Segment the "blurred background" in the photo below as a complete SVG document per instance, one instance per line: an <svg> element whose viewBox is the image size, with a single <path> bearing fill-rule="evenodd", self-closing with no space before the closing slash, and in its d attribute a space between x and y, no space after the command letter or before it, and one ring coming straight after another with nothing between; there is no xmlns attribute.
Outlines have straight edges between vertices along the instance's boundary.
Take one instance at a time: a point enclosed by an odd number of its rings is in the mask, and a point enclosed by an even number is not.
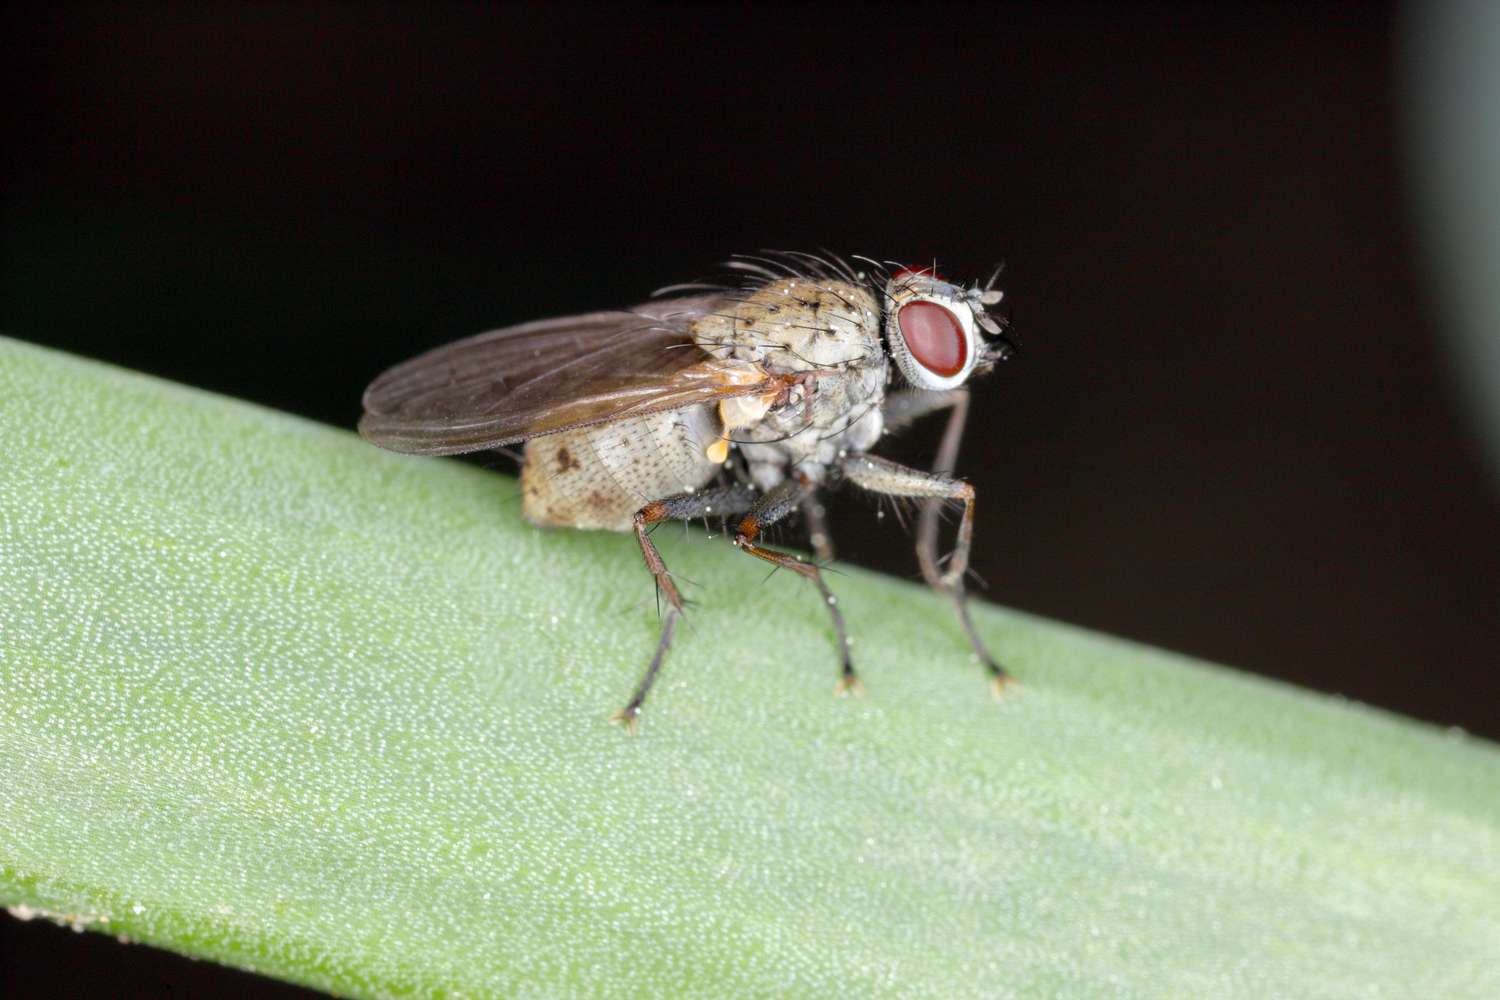
<svg viewBox="0 0 1500 1000"><path fill-rule="evenodd" d="M365 383L386 366L443 341L516 321L634 303L658 286L708 275L727 254L772 246L938 262L952 278L985 278L998 261L1023 353L980 383L961 470L979 489L976 566L992 600L1485 735L1500 736L1495 668L1500 641L1500 447L1484 420L1499 413L1497 314L1495 203L1461 187L1500 178L1500 144L1470 153L1495 114L1493 101L1464 103L1465 68L1499 67L1500 21L1481 5L1441 4L1406 12L1376 4L924 5L879 6L650 6L186 5L131 9L58 5L6 7L0 149L0 331L352 429ZM69 982L101 962L124 988L192 995L197 977L232 973L12 920L0 926L0 985ZM833 525L844 559L915 579L910 538L862 497L833 503ZM936 424L889 442L890 457L923 463L941 429ZM281 988L218 979L203 994Z"/></svg>

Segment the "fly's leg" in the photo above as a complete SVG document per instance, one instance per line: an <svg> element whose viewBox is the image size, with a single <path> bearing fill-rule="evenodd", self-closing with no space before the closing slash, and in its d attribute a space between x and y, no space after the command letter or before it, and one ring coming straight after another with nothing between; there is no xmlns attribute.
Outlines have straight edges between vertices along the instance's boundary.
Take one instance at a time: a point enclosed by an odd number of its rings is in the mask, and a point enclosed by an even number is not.
<svg viewBox="0 0 1500 1000"><path fill-rule="evenodd" d="M950 421L950 427L956 418L961 433L964 417L959 412L966 414L969 395L968 389L935 390L903 389L889 393L882 407L885 431L899 431L923 417L942 410L954 410L955 416ZM950 474L951 467L945 471L940 469L934 470ZM957 445L955 440L953 450L956 458Z"/></svg>
<svg viewBox="0 0 1500 1000"><path fill-rule="evenodd" d="M965 389L941 391L923 390L907 390L891 394L885 408L887 429L898 429L926 415L944 409L951 411L931 472L936 476L951 480L969 408L969 392ZM923 576L930 586L940 590L945 590L937 554L940 526L940 514L944 497L922 500L916 534L916 551ZM976 649L984 660L988 656L976 642Z"/></svg>
<svg viewBox="0 0 1500 1000"><path fill-rule="evenodd" d="M940 571L937 553L942 499L930 499L923 502L917 528L916 550L922 574L931 587L941 590L946 589ZM968 391L959 391L949 405L951 410L932 470L933 475L951 480L968 413L969 399ZM960 598L960 615L971 643L982 660L988 663L994 662L972 631L962 598Z"/></svg>
<svg viewBox="0 0 1500 1000"><path fill-rule="evenodd" d="M647 568L653 575L659 596L665 598L668 607L662 617L660 637L654 654L627 705L611 715L611 721L621 723L631 735L636 732L642 706L671 644L684 600L649 535L649 527L667 520L692 520L718 514L730 515L745 513L755 502L755 492L747 486L737 485L701 492L679 494L646 504L634 515L634 530Z"/></svg>
<svg viewBox="0 0 1500 1000"><path fill-rule="evenodd" d="M839 695L862 694L863 688L853 668L850 647L844 620L836 599L825 583L818 567L794 555L766 548L756 542L763 529L781 519L813 492L813 485L807 481L785 480L762 496L740 522L734 544L747 553L779 567L788 569L812 581L818 589L831 615L838 643L841 673L834 692Z"/></svg>
<svg viewBox="0 0 1500 1000"><path fill-rule="evenodd" d="M974 629L968 608L964 583L972 541L975 495L972 485L946 476L909 468L875 456L857 455L845 460L842 469L848 480L866 490L883 495L921 499L935 505L946 500L960 500L965 504L954 549L945 571L940 573L937 562L930 554L924 559L923 572L934 588L951 596L961 625L974 651L990 675L992 693L998 698L1013 680L988 651Z"/></svg>
<svg viewBox="0 0 1500 1000"><path fill-rule="evenodd" d="M827 525L826 511L820 498L813 492L809 491L801 501L801 512L807 529L808 539L816 559L821 565L834 561L835 553L832 538Z"/></svg>
<svg viewBox="0 0 1500 1000"><path fill-rule="evenodd" d="M1001 668L979 638L970 620L961 569L955 579L952 565L946 575L941 571L938 553L941 508L948 496L922 495L930 497L922 501L916 533L916 552L923 577L933 589L953 594L961 624L975 653L991 673L997 696L1005 685L1014 683L1014 679ZM944 409L951 411L932 469L932 476L951 481L969 410L969 392L965 389L943 391L908 390L892 394L886 405L887 428L898 428L928 414ZM966 519L970 517L973 503L970 499ZM966 569L966 545L963 563ZM955 564L960 558L955 551Z"/></svg>
<svg viewBox="0 0 1500 1000"><path fill-rule="evenodd" d="M967 564L967 544L961 536L959 542L965 550L963 564L951 586L947 582L955 573L952 565L947 575L940 573L940 562L937 555L940 523L941 500L933 499L924 503L919 519L917 533L917 555L924 578L937 590L950 590L954 597L956 610L965 633L976 655L991 673L993 694L999 699L1006 687L1018 683L999 664L989 652L973 627L968 608L964 580ZM965 390L956 393L952 402L950 416L942 437L932 471L934 475L951 480L966 423L969 407L969 393ZM966 506L965 524L972 538L972 487L971 496ZM955 550L954 561L958 561Z"/></svg>

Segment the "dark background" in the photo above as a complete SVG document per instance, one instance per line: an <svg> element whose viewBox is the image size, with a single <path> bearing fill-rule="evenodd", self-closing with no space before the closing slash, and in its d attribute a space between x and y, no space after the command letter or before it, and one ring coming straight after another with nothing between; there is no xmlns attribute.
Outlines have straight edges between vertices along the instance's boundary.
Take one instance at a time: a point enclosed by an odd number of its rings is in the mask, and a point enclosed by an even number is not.
<svg viewBox="0 0 1500 1000"><path fill-rule="evenodd" d="M1437 722L1500 736L1493 667L1500 640L1500 507L1448 383L1414 232L1395 63L1397 17L1377 4L948 7L930 3L878 7L646 7L188 6L146 9L11 8L5 15L3 146L0 150L0 330L351 428L364 384L383 367L445 340L514 321L632 303L659 285L706 275L729 253L772 246L941 262L950 277L985 277L999 259L1023 354L982 382L961 467L980 492L976 563L994 601L1183 651ZM92 936L0 923L0 974L25 991L107 974L142 995L242 994L257 982ZM916 575L909 539L859 498L834 505L842 556L895 574ZM936 426L889 443L891 457L919 462L935 441Z"/></svg>

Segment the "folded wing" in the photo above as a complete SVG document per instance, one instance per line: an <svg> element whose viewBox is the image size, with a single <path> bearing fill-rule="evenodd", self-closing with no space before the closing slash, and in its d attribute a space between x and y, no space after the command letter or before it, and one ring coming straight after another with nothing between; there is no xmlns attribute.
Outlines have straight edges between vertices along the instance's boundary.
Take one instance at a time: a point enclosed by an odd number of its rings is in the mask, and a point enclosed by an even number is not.
<svg viewBox="0 0 1500 1000"><path fill-rule="evenodd" d="M761 369L747 363L716 360L700 348L688 333L691 321L709 313L732 308L733 300L720 293L651 303L633 310L594 313L534 322L483 333L438 348L396 366L379 376L365 392L359 431L368 440L387 449L414 454L453 454L490 448L580 426L602 423L726 398L775 392L782 383Z"/></svg>

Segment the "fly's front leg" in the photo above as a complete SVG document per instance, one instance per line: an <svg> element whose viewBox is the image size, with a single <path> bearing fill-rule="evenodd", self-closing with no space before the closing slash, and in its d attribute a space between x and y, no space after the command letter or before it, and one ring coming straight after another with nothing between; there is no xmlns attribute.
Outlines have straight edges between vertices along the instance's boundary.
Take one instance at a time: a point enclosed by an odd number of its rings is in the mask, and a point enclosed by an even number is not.
<svg viewBox="0 0 1500 1000"><path fill-rule="evenodd" d="M968 389L930 390L908 388L888 393L882 408L885 431L899 431L927 415L944 410L957 411L962 410L966 412L969 395ZM956 416L961 429L964 420L963 416Z"/></svg>
<svg viewBox="0 0 1500 1000"><path fill-rule="evenodd" d="M786 480L762 496L740 522L735 540L736 546L749 554L782 568L788 569L812 581L818 589L831 615L838 642L841 672L835 691L838 695L861 694L863 687L854 671L846 628L837 600L825 583L818 567L794 555L766 548L756 543L763 529L779 520L813 494L814 485L806 481Z"/></svg>
<svg viewBox="0 0 1500 1000"><path fill-rule="evenodd" d="M622 723L630 734L636 731L641 708L671 644L683 606L682 597L649 535L649 527L667 520L693 520L718 514L731 515L743 513L751 508L756 496L749 487L737 484L725 488L676 495L646 504L634 515L634 530L647 567L654 577L659 596L664 597L667 603L656 650L627 705L611 715L611 721Z"/></svg>
<svg viewBox="0 0 1500 1000"><path fill-rule="evenodd" d="M942 499L929 499L922 503L916 533L916 548L919 564L925 580L936 589L946 589L939 567L938 546ZM969 409L969 394L965 389L952 392L945 405L951 407L950 413L932 470L933 475L951 480ZM973 641L983 660L986 656L978 642ZM972 640L972 629L966 625Z"/></svg>
<svg viewBox="0 0 1500 1000"><path fill-rule="evenodd" d="M931 413L947 408L951 412L932 469L933 475L945 478L952 478L969 408L969 392L965 389L949 390L908 390L891 394L885 407L887 429L897 429ZM938 548L942 499L922 500L916 532L916 552L924 579L935 589L946 589L939 567Z"/></svg>
<svg viewBox="0 0 1500 1000"><path fill-rule="evenodd" d="M968 608L964 582L972 542L975 494L969 483L903 466L875 456L857 455L846 459L842 467L844 475L854 484L872 492L889 496L922 499L935 505L945 500L962 500L964 508L954 549L945 572L939 573L936 559L924 561L923 574L935 588L952 596L958 617L972 648L991 676L992 692L997 698L1012 679L988 651L974 629Z"/></svg>

